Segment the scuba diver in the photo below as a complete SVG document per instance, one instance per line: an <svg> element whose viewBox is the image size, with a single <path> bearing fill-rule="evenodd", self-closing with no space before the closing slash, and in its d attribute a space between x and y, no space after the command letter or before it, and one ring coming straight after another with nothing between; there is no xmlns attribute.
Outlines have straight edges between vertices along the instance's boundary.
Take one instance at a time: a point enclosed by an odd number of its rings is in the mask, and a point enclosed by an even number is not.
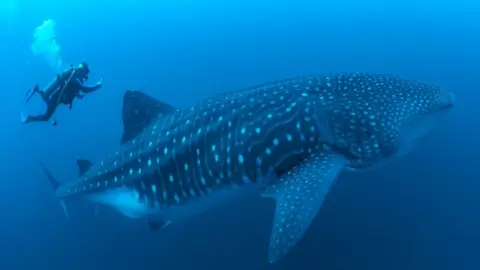
<svg viewBox="0 0 480 270"><path fill-rule="evenodd" d="M34 94L38 93L46 104L47 108L45 114L24 116L22 112L22 123L37 122L41 122L48 121L54 113L57 107L61 104L69 105L69 109L72 109L73 100L76 98L81 99L85 96L84 94L90 93L100 89L103 85L103 79L92 86L87 86L84 84L88 79L88 75L90 71L86 63L84 61L76 67L72 66L67 70L57 76L44 90L40 90L38 84L34 86L33 90L29 90L26 94L26 103L32 98ZM56 126L56 120L51 123Z"/></svg>

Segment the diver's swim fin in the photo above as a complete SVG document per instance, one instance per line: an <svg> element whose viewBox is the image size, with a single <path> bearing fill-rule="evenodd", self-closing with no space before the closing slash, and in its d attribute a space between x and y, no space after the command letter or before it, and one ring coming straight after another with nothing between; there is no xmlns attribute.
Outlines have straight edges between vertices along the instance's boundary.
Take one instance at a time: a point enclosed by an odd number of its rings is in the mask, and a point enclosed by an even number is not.
<svg viewBox="0 0 480 270"><path fill-rule="evenodd" d="M20 112L20 120L22 124L25 124L27 121L27 116L22 112Z"/></svg>
<svg viewBox="0 0 480 270"><path fill-rule="evenodd" d="M38 84L36 84L33 89L29 89L26 94L25 97L25 103L28 103L31 98L32 98L34 94L39 92L39 88Z"/></svg>

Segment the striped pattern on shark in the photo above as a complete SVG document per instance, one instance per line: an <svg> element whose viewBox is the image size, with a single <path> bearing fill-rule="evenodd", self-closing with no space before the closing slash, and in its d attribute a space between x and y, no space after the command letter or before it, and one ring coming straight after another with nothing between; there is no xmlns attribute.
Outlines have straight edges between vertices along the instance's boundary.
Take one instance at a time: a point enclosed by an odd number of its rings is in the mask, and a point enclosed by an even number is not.
<svg viewBox="0 0 480 270"><path fill-rule="evenodd" d="M275 218L270 241L269 260L275 262L287 253L301 238L320 209L326 195L343 169L364 170L411 151L412 144L430 129L430 123L437 123L438 116L453 106L453 95L437 86L381 74L355 73L340 73L325 75L294 78L260 85L208 98L189 109L179 109L137 91L126 91L124 98L123 114L124 132L119 150L96 165L84 160L79 161L80 179L61 186L47 169L43 167L58 197L63 201L81 197L110 206L128 217L149 219L151 229L158 229L196 215L241 196L256 194L276 199Z"/></svg>

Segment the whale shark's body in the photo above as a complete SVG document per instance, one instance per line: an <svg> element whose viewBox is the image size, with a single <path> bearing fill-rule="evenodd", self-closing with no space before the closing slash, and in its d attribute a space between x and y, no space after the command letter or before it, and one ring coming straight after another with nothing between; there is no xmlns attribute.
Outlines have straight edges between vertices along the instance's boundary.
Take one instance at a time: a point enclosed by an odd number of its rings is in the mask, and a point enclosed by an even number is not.
<svg viewBox="0 0 480 270"><path fill-rule="evenodd" d="M121 146L115 154L95 166L87 161L79 161L80 179L62 186L46 171L53 186L62 201L77 197L85 197L95 202L110 206L131 218L142 218L150 220L152 228L160 228L200 213L242 195L256 192L276 200L275 218L270 243L269 259L272 263L282 257L299 241L320 208L325 196L341 171L345 169L360 170L370 168L409 151L413 142L424 134L440 113L453 107L453 95L436 86L385 75L357 73L347 73L295 78L257 86L220 95L203 101L189 109L177 109L137 91L127 91L124 97L123 115L124 129Z"/></svg>

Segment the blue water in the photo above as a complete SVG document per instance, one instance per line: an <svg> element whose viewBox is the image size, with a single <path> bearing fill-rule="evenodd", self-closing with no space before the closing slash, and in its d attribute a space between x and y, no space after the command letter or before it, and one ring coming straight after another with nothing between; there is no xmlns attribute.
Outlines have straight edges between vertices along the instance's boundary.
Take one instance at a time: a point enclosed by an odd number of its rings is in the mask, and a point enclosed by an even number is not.
<svg viewBox="0 0 480 270"><path fill-rule="evenodd" d="M278 269L387 270L480 270L478 255L480 239L480 186L478 172L480 148L478 141L480 123L479 119L480 5L470 1L337 1L290 0L172 1L125 0L116 2L87 0L49 1L5 0L0 6L0 67L2 83L0 150L0 269L81 269L150 270L207 269L211 270ZM62 181L73 180L77 173L75 161L79 157L98 161L117 147L122 132L121 105L123 92L127 89L138 89L178 107L188 107L206 96L273 80L332 71L365 71L387 73L438 84L455 92L457 97L456 107L447 120L410 155L378 170L359 175L345 174L341 176L303 240L278 264L268 265L267 253L274 206L271 200L256 198L227 206L199 218L152 233L145 223L127 219L103 208L96 217L91 206L75 207L68 222L37 163L43 160ZM61 56L70 63L88 62L91 70L90 81L105 79L104 89L74 103L73 111L63 106L55 115L58 125L54 127L48 123L19 125L19 112L43 112L44 104L37 98L25 107L23 99L25 91L36 83L46 85L56 74L43 60L33 56L30 50L33 30L47 18L57 21L57 40L61 47Z"/></svg>

